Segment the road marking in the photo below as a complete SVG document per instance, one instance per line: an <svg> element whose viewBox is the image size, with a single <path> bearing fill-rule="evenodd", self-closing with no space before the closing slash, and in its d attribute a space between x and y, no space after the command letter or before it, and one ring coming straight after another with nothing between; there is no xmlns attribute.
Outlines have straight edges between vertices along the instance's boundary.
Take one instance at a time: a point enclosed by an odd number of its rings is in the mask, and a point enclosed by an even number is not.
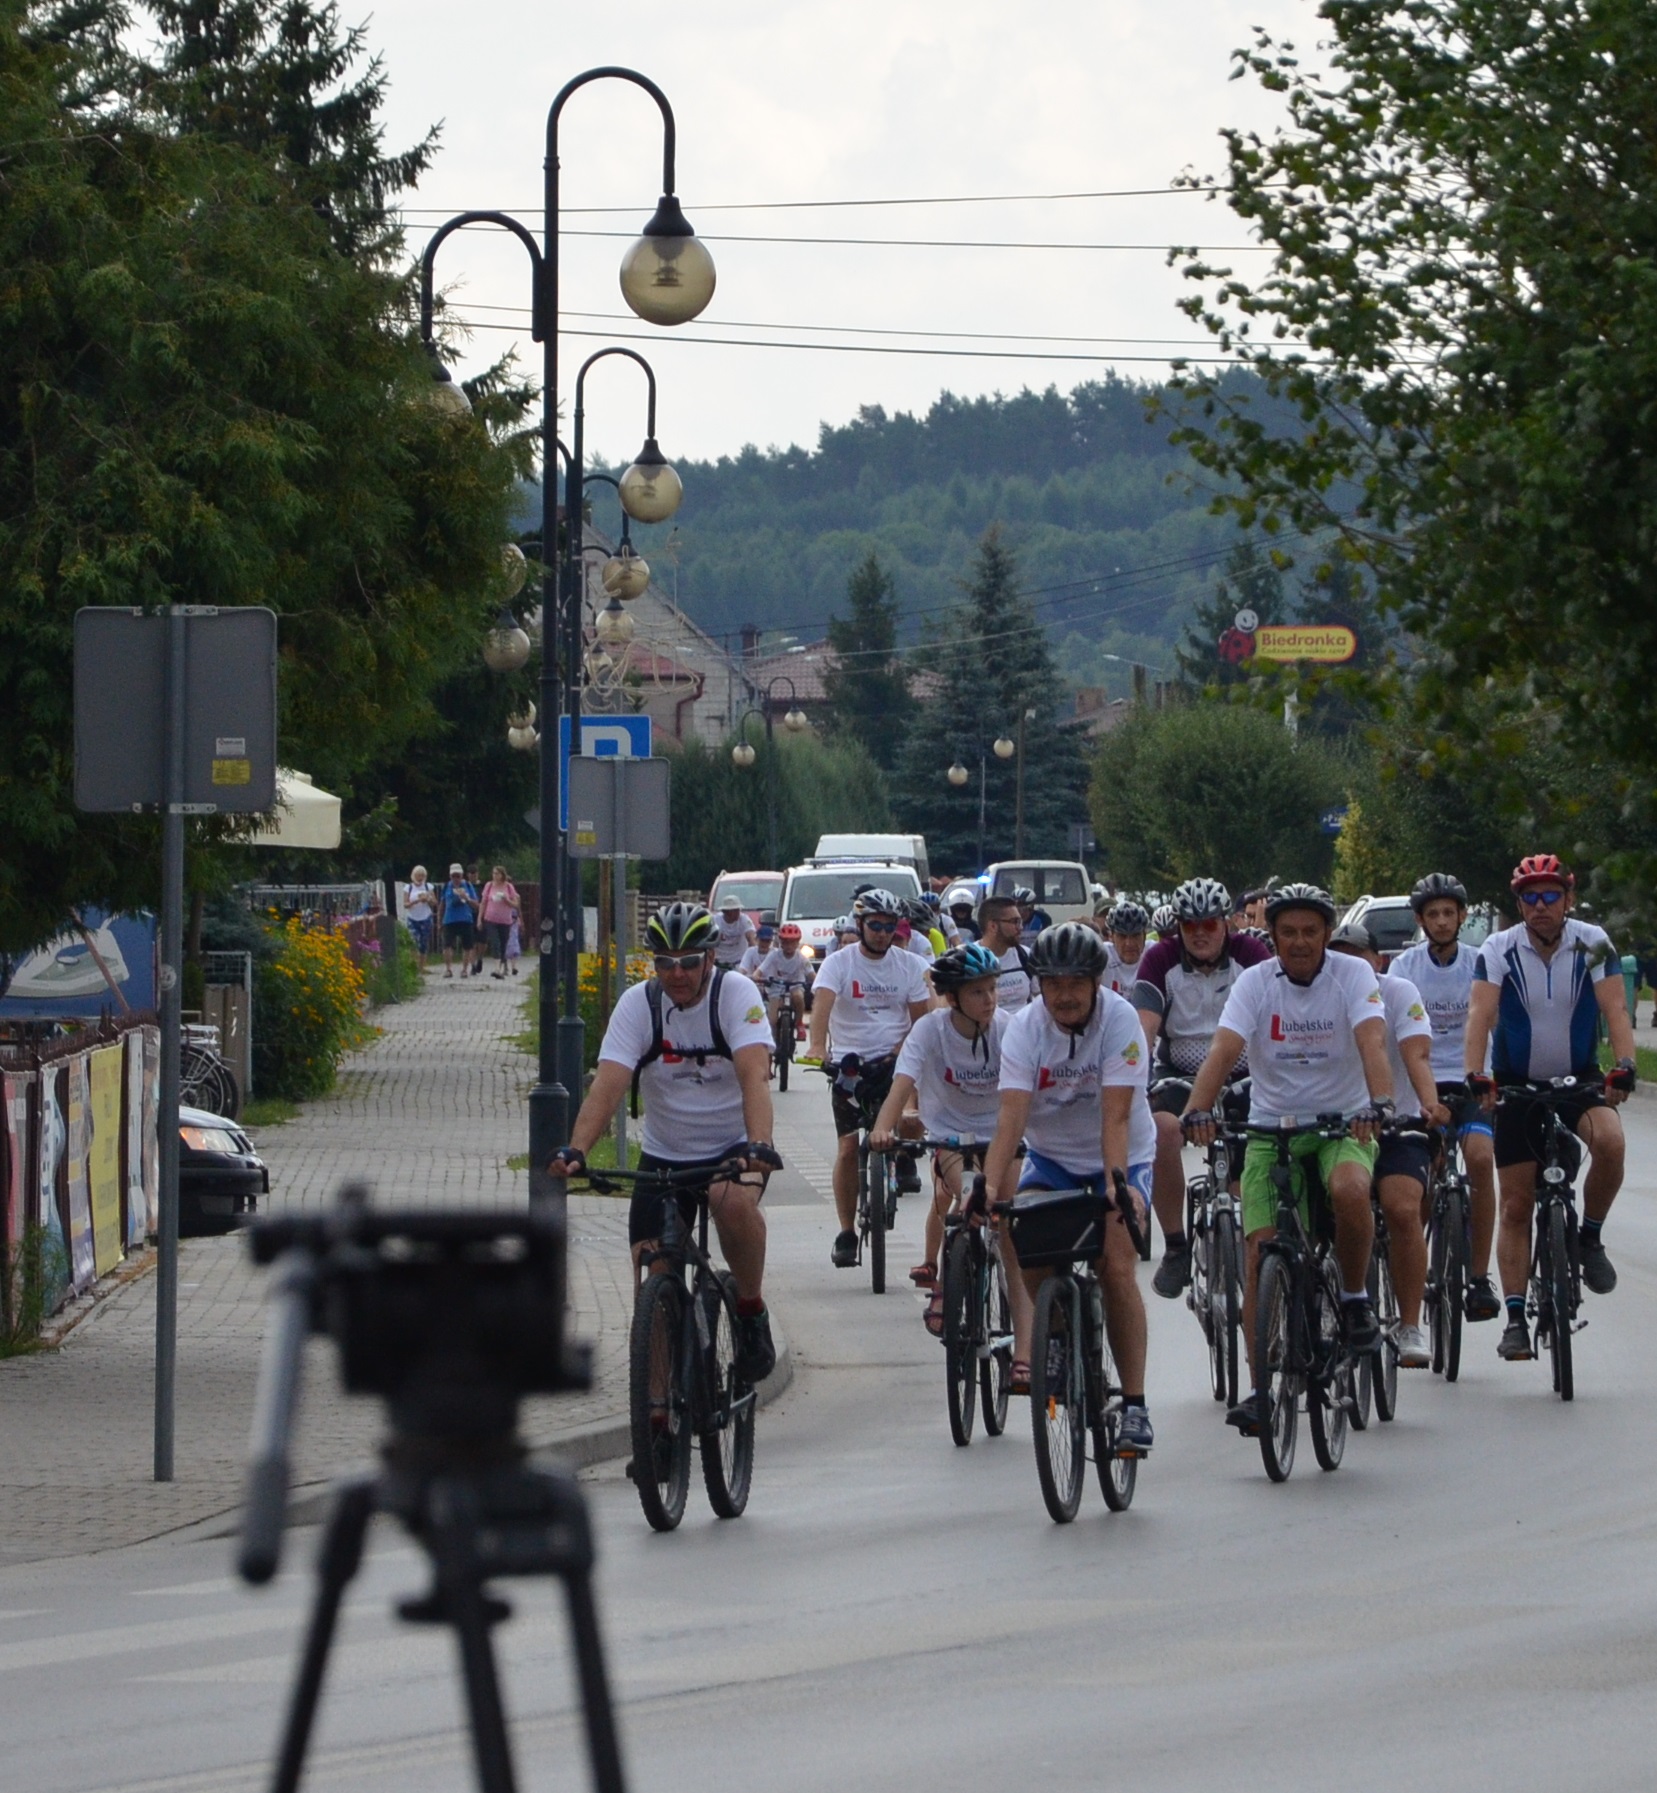
<svg viewBox="0 0 1657 1793"><path fill-rule="evenodd" d="M22 1642L0 1645L0 1672L29 1670L87 1661L138 1651L150 1651L223 1640L277 1630L293 1631L302 1620L302 1614L292 1606L237 1613L197 1616L122 1627L109 1627Z"/></svg>

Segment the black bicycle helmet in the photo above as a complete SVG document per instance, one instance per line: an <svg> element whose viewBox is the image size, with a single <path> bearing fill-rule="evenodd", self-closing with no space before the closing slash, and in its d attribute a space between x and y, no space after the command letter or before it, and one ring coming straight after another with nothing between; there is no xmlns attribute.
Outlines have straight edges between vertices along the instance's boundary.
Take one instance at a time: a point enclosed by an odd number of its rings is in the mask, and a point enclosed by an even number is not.
<svg viewBox="0 0 1657 1793"><path fill-rule="evenodd" d="M715 927L711 912L702 903L679 900L665 905L650 917L645 929L646 946L652 950L672 954L678 954L710 949L714 944Z"/></svg>
<svg viewBox="0 0 1657 1793"><path fill-rule="evenodd" d="M1468 894L1463 884L1453 875L1435 872L1422 877L1413 887L1410 894L1410 904L1413 912L1419 917L1428 902L1438 899L1450 899L1464 909L1469 906Z"/></svg>
<svg viewBox="0 0 1657 1793"><path fill-rule="evenodd" d="M897 920L905 913L903 901L885 888L871 887L858 893L853 904L853 916L855 921L870 916L887 916Z"/></svg>
<svg viewBox="0 0 1657 1793"><path fill-rule="evenodd" d="M1335 904L1329 894L1316 885L1305 882L1291 882L1278 887L1269 894L1266 903L1266 918L1269 926L1281 914L1289 909L1306 908L1314 910L1332 927L1337 919Z"/></svg>
<svg viewBox="0 0 1657 1793"><path fill-rule="evenodd" d="M1172 905L1180 923L1215 919L1226 920L1231 912L1231 897L1225 886L1213 878L1197 877L1185 881L1173 892Z"/></svg>
<svg viewBox="0 0 1657 1793"><path fill-rule="evenodd" d="M1108 965L1108 947L1097 931L1079 922L1065 922L1043 929L1027 954L1027 969L1034 976L1088 976L1096 979L1102 977Z"/></svg>
<svg viewBox="0 0 1657 1793"><path fill-rule="evenodd" d="M988 949L975 942L945 952L934 961L930 968L934 988L940 992L958 990L967 983L1000 975L1001 968L998 958Z"/></svg>
<svg viewBox="0 0 1657 1793"><path fill-rule="evenodd" d="M1147 930L1150 920L1147 910L1137 902L1122 900L1111 907L1104 918L1106 931L1129 935L1142 934Z"/></svg>
<svg viewBox="0 0 1657 1793"><path fill-rule="evenodd" d="M914 927L923 931L929 931L935 923L935 915L923 898L909 898L902 902L902 914Z"/></svg>
<svg viewBox="0 0 1657 1793"><path fill-rule="evenodd" d="M1356 953L1369 954L1379 952L1378 944L1371 929L1362 920L1345 922L1336 929L1330 938L1329 945L1332 950L1343 950Z"/></svg>

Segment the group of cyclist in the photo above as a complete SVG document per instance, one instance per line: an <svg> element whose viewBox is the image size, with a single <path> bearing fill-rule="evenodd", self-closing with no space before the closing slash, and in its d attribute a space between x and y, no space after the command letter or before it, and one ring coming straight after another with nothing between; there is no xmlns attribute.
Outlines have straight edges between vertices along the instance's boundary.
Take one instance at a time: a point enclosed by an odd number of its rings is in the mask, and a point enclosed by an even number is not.
<svg viewBox="0 0 1657 1793"><path fill-rule="evenodd" d="M1125 1186L1141 1221L1154 1210L1164 1238L1153 1290L1176 1299L1191 1280L1182 1147L1209 1145L1228 1119L1227 1091L1245 1092L1249 1128L1293 1128L1296 1165L1314 1163L1332 1215L1343 1335L1354 1354L1376 1349L1380 1327L1367 1284L1377 1198L1386 1220L1399 1323L1394 1342L1401 1367L1425 1367L1426 1203L1436 1155L1457 1140L1471 1192L1469 1321L1507 1316L1498 1351L1508 1361L1532 1356L1525 1301L1543 1110L1514 1085L1576 1077L1565 1118L1591 1154L1580 1234L1581 1281L1598 1295L1617 1284L1602 1234L1624 1172L1618 1107L1635 1085L1634 1041L1617 957L1603 929L1574 916L1574 877L1555 856L1525 857L1511 878L1519 923L1466 945L1467 891L1448 873L1422 877L1410 896L1424 939L1387 966L1362 921L1338 925L1333 899L1309 882L1252 893L1242 917L1217 879L1190 878L1156 916L1134 901L1101 901L1096 918L1031 928L1031 892L956 902L961 885L924 905L876 887L858 895L839 944L810 971L795 927L770 935L690 901L665 905L646 926L656 976L621 996L599 1049L597 1073L553 1171L576 1175L629 1089L644 1096L641 1168L707 1169L709 1211L737 1286L739 1374L758 1382L776 1360L764 1300L764 1178L781 1164L774 1147L769 1065L779 1003L790 1001L801 1026L811 983L808 1057L833 1073L835 1267L855 1265L859 1134L896 1159L899 1188L920 1189L912 1140L959 1141L933 1151L933 1194L913 1283L928 1292L927 1329L942 1332L939 1256L947 1216L964 1205L972 1160L982 1161L978 1223L1023 1191ZM1144 1455L1154 1438L1145 1400L1146 1316L1124 1213L1111 1207L1097 1268L1123 1399L1122 1449ZM1237 1189L1247 1245L1243 1335L1252 1357L1256 1268L1277 1216L1272 1141L1250 1133ZM1032 1304L1041 1273L1021 1273L1003 1228L1013 1325L1012 1392L1029 1392ZM628 1228L637 1264L649 1260L668 1198L694 1213L695 1195L636 1185ZM1247 1436L1262 1423L1253 1388L1226 1415ZM1597 1048L1602 1020L1616 1064L1601 1080ZM1502 1295L1489 1279L1493 1239Z"/></svg>

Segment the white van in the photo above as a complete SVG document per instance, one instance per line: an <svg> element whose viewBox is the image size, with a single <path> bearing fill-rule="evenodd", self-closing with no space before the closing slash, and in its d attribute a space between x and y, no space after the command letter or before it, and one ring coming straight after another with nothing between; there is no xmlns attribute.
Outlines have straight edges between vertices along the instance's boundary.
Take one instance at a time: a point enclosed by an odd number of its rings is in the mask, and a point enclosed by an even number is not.
<svg viewBox="0 0 1657 1793"><path fill-rule="evenodd" d="M913 868L924 890L930 876L926 844L923 836L916 834L862 834L823 834L819 839L813 858L817 860L838 860L868 862L886 861L906 865Z"/></svg>
<svg viewBox="0 0 1657 1793"><path fill-rule="evenodd" d="M1015 888L1022 886L1034 890L1037 907L1055 923L1088 919L1092 913L1091 882L1087 870L1081 863L1052 860L1016 860L996 863L987 868L980 881L985 894L1000 897L1010 896Z"/></svg>
<svg viewBox="0 0 1657 1793"><path fill-rule="evenodd" d="M836 944L832 925L835 919L851 910L855 892L866 887L884 888L900 898L916 898L922 893L918 876L911 867L882 860L860 862L836 860L821 864L815 860L788 870L778 913L778 923L793 922L801 928L803 946L817 962Z"/></svg>

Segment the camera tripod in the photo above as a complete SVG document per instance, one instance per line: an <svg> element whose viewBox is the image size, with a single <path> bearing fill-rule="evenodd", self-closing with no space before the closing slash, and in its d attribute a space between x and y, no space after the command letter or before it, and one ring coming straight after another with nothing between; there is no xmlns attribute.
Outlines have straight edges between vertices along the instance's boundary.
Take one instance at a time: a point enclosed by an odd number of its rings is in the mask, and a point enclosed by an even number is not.
<svg viewBox="0 0 1657 1793"><path fill-rule="evenodd" d="M592 1586L594 1547L584 1496L568 1470L530 1464L517 1427L520 1394L580 1388L589 1380L585 1358L562 1341L564 1231L561 1214L375 1213L353 1189L332 1216L261 1222L252 1231L254 1257L277 1268L255 1412L248 1492L237 1568L253 1584L270 1580L279 1564L288 1480L288 1450L305 1335L316 1330L336 1338L348 1391L384 1395L392 1423L379 1470L339 1481L319 1545L317 1589L271 1784L274 1793L297 1793L342 1600L360 1566L368 1525L376 1514L394 1515L427 1552L433 1574L429 1593L398 1605L404 1620L455 1628L478 1782L482 1793L515 1793L516 1782L491 1633L512 1608L487 1585L498 1576L553 1575L564 1582L595 1793L625 1793Z"/></svg>

